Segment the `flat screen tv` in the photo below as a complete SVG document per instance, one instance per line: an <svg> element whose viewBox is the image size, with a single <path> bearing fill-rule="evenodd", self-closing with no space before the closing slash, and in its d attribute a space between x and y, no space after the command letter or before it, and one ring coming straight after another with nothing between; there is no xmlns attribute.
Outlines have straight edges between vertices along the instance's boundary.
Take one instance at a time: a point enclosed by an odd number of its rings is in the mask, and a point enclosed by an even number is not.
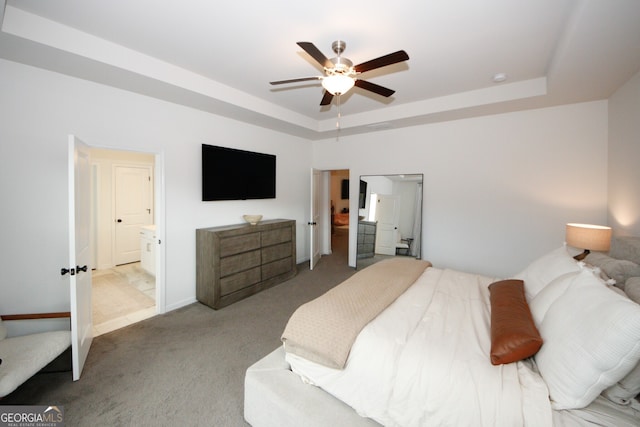
<svg viewBox="0 0 640 427"><path fill-rule="evenodd" d="M346 200L344 199L349 199L349 180L347 179L343 179L341 183L341 199Z"/></svg>
<svg viewBox="0 0 640 427"><path fill-rule="evenodd" d="M276 198L276 155L253 152L217 146L202 144L202 201L261 199Z"/></svg>
<svg viewBox="0 0 640 427"><path fill-rule="evenodd" d="M365 209L366 207L366 202L367 186L367 182L360 180L359 193L359 208L361 209Z"/></svg>

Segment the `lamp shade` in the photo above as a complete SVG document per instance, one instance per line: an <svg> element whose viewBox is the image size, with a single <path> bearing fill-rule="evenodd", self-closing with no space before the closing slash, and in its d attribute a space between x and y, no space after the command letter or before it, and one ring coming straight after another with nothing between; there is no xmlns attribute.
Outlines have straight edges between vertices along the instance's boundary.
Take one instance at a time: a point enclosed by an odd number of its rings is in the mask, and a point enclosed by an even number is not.
<svg viewBox="0 0 640 427"><path fill-rule="evenodd" d="M353 87L355 83L354 79L350 77L343 74L337 73L323 78L322 82L322 86L329 92L333 95L344 94L348 91Z"/></svg>
<svg viewBox="0 0 640 427"><path fill-rule="evenodd" d="M611 227L595 225L570 223L566 225L566 243L571 246L578 248L596 251L609 251L612 231Z"/></svg>

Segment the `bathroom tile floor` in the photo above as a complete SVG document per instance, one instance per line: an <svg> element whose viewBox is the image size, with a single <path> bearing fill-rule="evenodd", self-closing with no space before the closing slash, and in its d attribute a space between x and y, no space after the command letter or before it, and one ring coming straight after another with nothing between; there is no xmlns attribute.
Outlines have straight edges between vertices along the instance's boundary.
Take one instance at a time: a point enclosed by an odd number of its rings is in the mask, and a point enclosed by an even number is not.
<svg viewBox="0 0 640 427"><path fill-rule="evenodd" d="M94 270L92 276L92 301L94 337L129 325L156 315L155 292L155 278L140 267L140 263L136 262L102 270Z"/></svg>

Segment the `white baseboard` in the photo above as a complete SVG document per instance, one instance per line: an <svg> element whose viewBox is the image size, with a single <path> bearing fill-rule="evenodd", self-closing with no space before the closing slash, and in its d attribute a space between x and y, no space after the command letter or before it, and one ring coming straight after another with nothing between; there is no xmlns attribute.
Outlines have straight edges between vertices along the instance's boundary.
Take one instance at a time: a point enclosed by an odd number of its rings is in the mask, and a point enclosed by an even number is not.
<svg viewBox="0 0 640 427"><path fill-rule="evenodd" d="M169 312L178 309L191 304L197 302L197 299L194 297L190 298L188 298L183 300L166 306L165 314L167 312Z"/></svg>

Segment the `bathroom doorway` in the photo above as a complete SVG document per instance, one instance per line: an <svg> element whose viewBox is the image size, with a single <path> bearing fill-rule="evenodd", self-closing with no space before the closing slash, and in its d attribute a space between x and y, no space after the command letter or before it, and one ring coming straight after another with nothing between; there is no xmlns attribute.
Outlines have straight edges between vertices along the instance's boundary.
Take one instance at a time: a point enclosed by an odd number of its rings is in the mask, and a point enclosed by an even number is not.
<svg viewBox="0 0 640 427"><path fill-rule="evenodd" d="M156 245L154 200L156 191L154 184L155 154L92 148L91 153L92 177L92 222L91 226L92 244L92 308L94 337L129 325L153 316L158 312L157 303L155 252Z"/></svg>

